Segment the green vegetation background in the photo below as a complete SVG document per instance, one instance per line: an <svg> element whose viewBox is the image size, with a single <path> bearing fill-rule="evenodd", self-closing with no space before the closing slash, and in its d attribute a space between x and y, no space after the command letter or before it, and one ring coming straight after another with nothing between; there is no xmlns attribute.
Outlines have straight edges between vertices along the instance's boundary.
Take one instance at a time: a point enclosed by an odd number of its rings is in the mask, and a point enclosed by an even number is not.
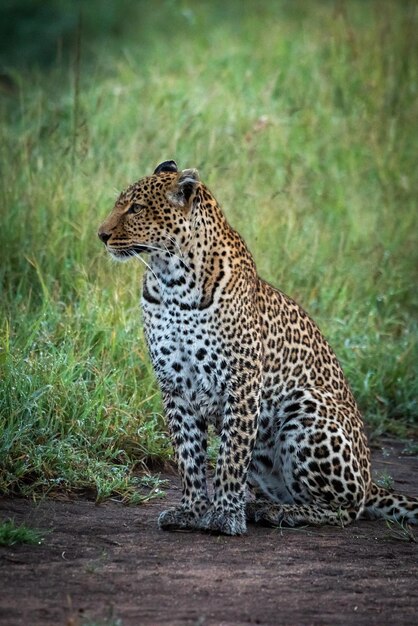
<svg viewBox="0 0 418 626"><path fill-rule="evenodd" d="M98 499L114 494L134 503L158 489L158 483L135 480L132 472L145 463L158 462L170 456L159 397L144 345L138 306L141 266L134 264L119 265L111 263L96 236L97 226L110 210L118 192L165 159L175 158L182 167L197 167L225 209L228 219L244 236L254 254L261 275L297 299L318 322L340 358L372 434L386 432L402 436L417 433L417 317L418 213L417 209L418 13L414 2L265 0L192 2L185 0L91 2L9 1L2 3L0 101L1 226L0 231L1 337L0 370L0 490L11 493L52 492L69 489L92 489Z"/></svg>

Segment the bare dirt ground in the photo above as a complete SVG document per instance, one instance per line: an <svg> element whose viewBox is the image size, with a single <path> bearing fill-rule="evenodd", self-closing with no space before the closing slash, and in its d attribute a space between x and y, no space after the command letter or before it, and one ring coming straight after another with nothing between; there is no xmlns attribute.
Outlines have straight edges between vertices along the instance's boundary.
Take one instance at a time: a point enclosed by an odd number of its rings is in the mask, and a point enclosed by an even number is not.
<svg viewBox="0 0 418 626"><path fill-rule="evenodd" d="M21 499L5 499L0 504L0 515L48 531L42 545L0 548L0 624L7 626L77 626L87 624L120 626L225 626L255 624L263 625L418 624L418 544L395 538L383 521L361 521L345 529L329 527L282 530L251 525L245 537L222 537L199 533L168 533L157 530L156 519L161 509L176 502L180 495L177 478L171 476L166 498L138 507L126 507L110 501L99 506L88 500L31 502ZM384 441L382 449L373 451L374 469L394 477L397 490L418 496L418 457L401 456L402 444Z"/></svg>

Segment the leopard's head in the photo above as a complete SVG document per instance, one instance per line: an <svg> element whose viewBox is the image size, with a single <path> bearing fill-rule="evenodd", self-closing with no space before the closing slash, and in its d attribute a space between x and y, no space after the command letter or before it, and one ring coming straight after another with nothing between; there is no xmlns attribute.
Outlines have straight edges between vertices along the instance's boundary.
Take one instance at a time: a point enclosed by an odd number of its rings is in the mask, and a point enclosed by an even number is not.
<svg viewBox="0 0 418 626"><path fill-rule="evenodd" d="M174 252L184 247L190 235L190 213L197 190L200 184L197 170L191 169L179 171L174 161L166 161L158 165L152 176L144 177L120 194L112 211L99 228L98 235L111 255L118 260L126 260L139 253L157 250Z"/></svg>

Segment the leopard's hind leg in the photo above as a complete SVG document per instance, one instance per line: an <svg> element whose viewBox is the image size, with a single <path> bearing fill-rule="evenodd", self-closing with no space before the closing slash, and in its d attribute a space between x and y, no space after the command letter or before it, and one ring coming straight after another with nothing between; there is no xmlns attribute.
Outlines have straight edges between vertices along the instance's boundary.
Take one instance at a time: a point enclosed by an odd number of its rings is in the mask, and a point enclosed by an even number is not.
<svg viewBox="0 0 418 626"><path fill-rule="evenodd" d="M247 505L248 520L276 525L345 525L358 518L364 508L369 480L368 455L367 447L359 454L365 443L360 420L358 434L352 434L356 427L358 415L350 415L351 407L339 402L329 393L322 390L309 390L287 400L281 407L274 462L274 471L280 476L286 490L286 500L277 503L270 500L257 500Z"/></svg>

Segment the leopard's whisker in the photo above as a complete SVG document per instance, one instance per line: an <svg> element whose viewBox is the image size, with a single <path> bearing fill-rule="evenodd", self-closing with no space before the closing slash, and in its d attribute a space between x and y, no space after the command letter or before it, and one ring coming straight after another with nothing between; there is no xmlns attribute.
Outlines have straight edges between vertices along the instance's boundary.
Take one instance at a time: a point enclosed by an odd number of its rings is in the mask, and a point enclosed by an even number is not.
<svg viewBox="0 0 418 626"><path fill-rule="evenodd" d="M140 253L136 252L134 252L134 256L140 260L154 276L158 284L159 289L162 300L164 301L164 289L162 284L158 277L152 268L143 258Z"/></svg>
<svg viewBox="0 0 418 626"><path fill-rule="evenodd" d="M183 263L186 268L190 271L190 267L189 266L184 259L184 255L178 243L173 237L169 236L168 235L168 239L177 247L179 254L179 256L175 255Z"/></svg>
<svg viewBox="0 0 418 626"><path fill-rule="evenodd" d="M165 247L165 249L147 244L143 243L140 247L148 248L148 249L157 251L168 254L168 255L178 259L190 272L190 268L184 260L183 258L172 252ZM177 245L178 246L177 242L176 242L173 239L173 243L176 243ZM181 251L179 247L180 253Z"/></svg>

